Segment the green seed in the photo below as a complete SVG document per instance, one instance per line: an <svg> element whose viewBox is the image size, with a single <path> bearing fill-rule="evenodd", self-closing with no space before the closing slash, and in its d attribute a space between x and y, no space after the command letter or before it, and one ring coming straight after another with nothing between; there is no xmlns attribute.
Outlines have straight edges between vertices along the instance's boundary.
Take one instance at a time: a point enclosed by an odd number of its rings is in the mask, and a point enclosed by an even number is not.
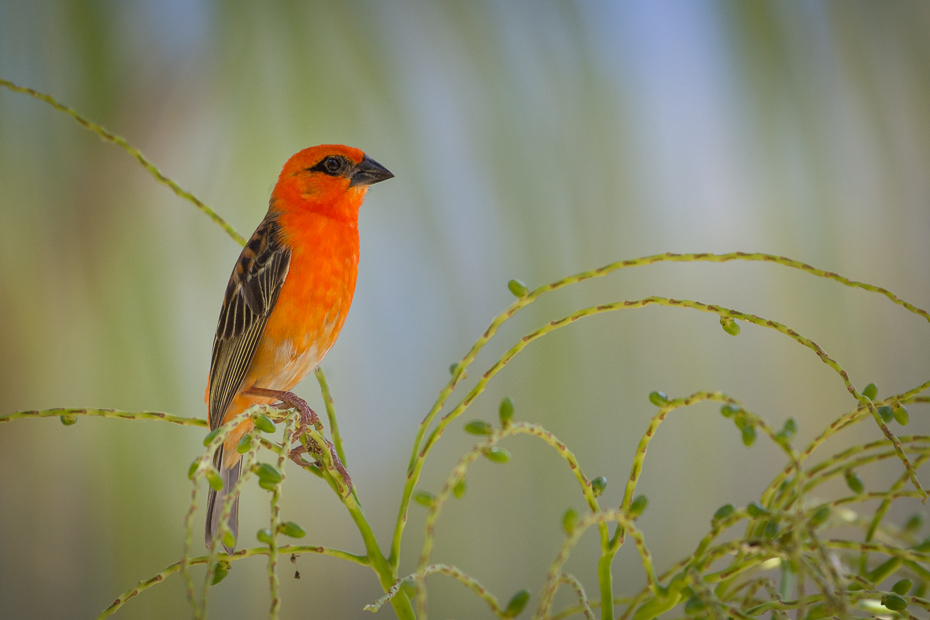
<svg viewBox="0 0 930 620"><path fill-rule="evenodd" d="M499 411L499 418L503 428L507 428L512 421L514 414L514 403L510 397L506 397L501 400Z"/></svg>
<svg viewBox="0 0 930 620"><path fill-rule="evenodd" d="M894 418L900 425L904 426L908 425L909 421L909 415L908 411L904 406L900 404L896 404L896 406L892 408L892 413Z"/></svg>
<svg viewBox="0 0 930 620"><path fill-rule="evenodd" d="M522 282L515 279L511 279L508 283L508 288L513 295L518 298L524 298L529 294L529 290L526 285Z"/></svg>
<svg viewBox="0 0 930 620"><path fill-rule="evenodd" d="M77 421L77 416L71 415L61 415L60 420L63 425L68 426L75 424Z"/></svg>
<svg viewBox="0 0 930 620"><path fill-rule="evenodd" d="M406 577L401 580L401 590L411 599L416 596L419 591L415 578Z"/></svg>
<svg viewBox="0 0 930 620"><path fill-rule="evenodd" d="M474 420L464 424L464 429L467 433L475 435L489 435L493 433L493 427L487 422L480 420Z"/></svg>
<svg viewBox="0 0 930 620"><path fill-rule="evenodd" d="M269 528L263 528L257 531L256 537L259 541L268 545L272 544L273 539L271 531Z"/></svg>
<svg viewBox="0 0 930 620"><path fill-rule="evenodd" d="M720 411L723 416L727 418L733 417L737 413L741 410L737 405L731 403L727 403L721 406Z"/></svg>
<svg viewBox="0 0 930 620"><path fill-rule="evenodd" d="M252 438L252 434L245 434L240 440L237 446L237 453L242 454L248 452L251 447Z"/></svg>
<svg viewBox="0 0 930 620"><path fill-rule="evenodd" d="M700 599L696 596L692 596L687 602L684 610L686 615L691 616L697 615L705 609L705 603Z"/></svg>
<svg viewBox="0 0 930 620"><path fill-rule="evenodd" d="M251 418L254 424L261 432L272 433L275 431L275 425L271 418L263 413L258 412L252 414Z"/></svg>
<svg viewBox="0 0 930 620"><path fill-rule="evenodd" d="M915 513L908 519L904 526L904 532L914 532L918 530L922 527L924 519L923 515L920 513Z"/></svg>
<svg viewBox="0 0 930 620"><path fill-rule="evenodd" d="M861 479L854 470L847 470L845 473L845 479L848 486L856 495L864 493L864 485Z"/></svg>
<svg viewBox="0 0 930 620"><path fill-rule="evenodd" d="M203 443L204 446L208 446L215 439L219 433L221 429L217 428L212 431L204 438Z"/></svg>
<svg viewBox="0 0 930 620"><path fill-rule="evenodd" d="M413 498L415 502L429 508L433 506L435 502L436 498L434 494L427 491L419 491L414 494Z"/></svg>
<svg viewBox="0 0 930 620"><path fill-rule="evenodd" d="M504 616L507 618L513 618L519 615L525 608L530 598L530 591L523 589L514 594L508 603L504 611Z"/></svg>
<svg viewBox="0 0 930 620"><path fill-rule="evenodd" d="M231 531L227 530L223 537L223 544L228 547L234 548L236 543L236 539Z"/></svg>
<svg viewBox="0 0 930 620"><path fill-rule="evenodd" d="M877 396L878 390L877 386L873 383L869 383L862 391L862 395L870 399L870 400L874 400Z"/></svg>
<svg viewBox="0 0 930 620"><path fill-rule="evenodd" d="M728 334L734 336L738 335L740 332L740 325L730 317L720 316L720 323L724 331Z"/></svg>
<svg viewBox="0 0 930 620"><path fill-rule="evenodd" d="M635 497L632 502L629 511L630 517L634 519L641 515L645 510L648 504L648 498L644 493Z"/></svg>
<svg viewBox="0 0 930 620"><path fill-rule="evenodd" d="M714 514L713 519L716 520L720 520L728 517L734 513L736 508L731 504L725 504L719 508Z"/></svg>
<svg viewBox="0 0 930 620"><path fill-rule="evenodd" d="M892 611L903 611L907 608L908 604L904 598L896 594L884 595L880 602L888 609Z"/></svg>
<svg viewBox="0 0 930 620"><path fill-rule="evenodd" d="M450 374L454 375L456 371L458 366L457 362L450 364L449 370Z"/></svg>
<svg viewBox="0 0 930 620"><path fill-rule="evenodd" d="M891 406L882 406L877 408L878 413L882 419L886 424L891 422L894 418Z"/></svg>
<svg viewBox="0 0 930 620"><path fill-rule="evenodd" d="M817 527L828 520L832 511L830 505L822 505L814 511L810 518L810 523L813 527Z"/></svg>
<svg viewBox="0 0 930 620"><path fill-rule="evenodd" d="M603 493L606 488L607 484L607 480L605 476L599 476L591 481L592 486L592 490L594 497L599 497Z"/></svg>
<svg viewBox="0 0 930 620"><path fill-rule="evenodd" d="M742 428L742 440L745 446L749 447L752 446L756 439L757 434L755 427L749 424L745 424Z"/></svg>
<svg viewBox="0 0 930 620"><path fill-rule="evenodd" d="M457 482L453 488L453 493L456 498L459 499L465 495L467 488L467 484L464 478Z"/></svg>
<svg viewBox="0 0 930 620"><path fill-rule="evenodd" d="M649 395L649 399L651 403L658 407L665 406L668 402L668 396L664 393L660 391L652 391Z"/></svg>
<svg viewBox="0 0 930 620"><path fill-rule="evenodd" d="M216 585L225 579L229 572L230 566L229 562L223 561L219 561L214 566L214 573L212 583L212 585Z"/></svg>
<svg viewBox="0 0 930 620"><path fill-rule="evenodd" d="M578 514L573 508L569 508L564 514L562 523L563 529L566 533L570 535L574 530L578 520Z"/></svg>
<svg viewBox="0 0 930 620"><path fill-rule="evenodd" d="M893 585L891 589L896 594L903 596L907 594L910 590L913 584L910 579L905 578L900 580Z"/></svg>
<svg viewBox="0 0 930 620"><path fill-rule="evenodd" d="M487 459L496 463L507 463L510 459L510 453L506 449L494 446L484 452Z"/></svg>
<svg viewBox="0 0 930 620"><path fill-rule="evenodd" d="M783 427L785 432L789 433L793 436L797 432L798 428L798 424L796 419L790 416L785 422Z"/></svg>
<svg viewBox="0 0 930 620"><path fill-rule="evenodd" d="M198 459L191 463L188 473L188 478L192 480L200 464L200 460Z"/></svg>
<svg viewBox="0 0 930 620"><path fill-rule="evenodd" d="M256 474L261 478L266 479L274 483L280 483L283 479L283 473L276 467L268 463L260 463L256 469Z"/></svg>
<svg viewBox="0 0 930 620"><path fill-rule="evenodd" d="M305 530L295 522L289 521L279 525L279 531L285 535L292 538L303 538L306 534Z"/></svg>
<svg viewBox="0 0 930 620"><path fill-rule="evenodd" d="M209 484L214 490L218 492L222 490L224 485L221 477L215 468L210 467L205 470L206 477Z"/></svg>
<svg viewBox="0 0 930 620"><path fill-rule="evenodd" d="M768 513L768 510L764 507L757 501L753 501L748 504L746 510L749 515L754 518L758 518Z"/></svg>

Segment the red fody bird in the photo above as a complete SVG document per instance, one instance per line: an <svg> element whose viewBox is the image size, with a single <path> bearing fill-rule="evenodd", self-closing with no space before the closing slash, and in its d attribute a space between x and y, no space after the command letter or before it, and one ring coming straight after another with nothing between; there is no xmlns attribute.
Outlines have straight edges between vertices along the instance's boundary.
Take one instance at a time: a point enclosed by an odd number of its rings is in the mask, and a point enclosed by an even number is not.
<svg viewBox="0 0 930 620"><path fill-rule="evenodd" d="M359 254L358 213L369 185L394 177L392 173L357 149L339 145L321 145L300 151L287 161L271 194L269 210L239 256L225 292L214 341L206 396L211 430L217 428L254 404L269 404L280 401L310 414L308 405L288 391L319 364L334 343L344 323L351 304L356 283ZM218 492L210 488L206 526L207 546L219 533L223 502L240 476L241 456L236 449L240 438L253 427L251 420L240 423L214 455L214 466L220 471L224 488ZM228 526L234 537L238 536L238 496L233 503ZM234 546L224 546L231 554Z"/></svg>

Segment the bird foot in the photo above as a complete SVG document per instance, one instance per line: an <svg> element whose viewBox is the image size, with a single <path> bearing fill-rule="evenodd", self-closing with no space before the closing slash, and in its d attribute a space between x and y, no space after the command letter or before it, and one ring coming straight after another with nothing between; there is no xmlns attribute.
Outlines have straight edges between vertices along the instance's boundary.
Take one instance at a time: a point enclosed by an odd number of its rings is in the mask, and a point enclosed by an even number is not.
<svg viewBox="0 0 930 620"><path fill-rule="evenodd" d="M288 391L267 389L253 386L244 392L246 394L271 398L277 398L280 402L273 406L285 405L289 408L297 409L300 414L300 421L296 435L298 437L303 434L304 430L307 426L312 425L319 431L322 432L323 426L318 416L303 399Z"/></svg>
<svg viewBox="0 0 930 620"><path fill-rule="evenodd" d="M310 453L317 457L313 464L323 469L324 465L321 458L322 450L315 440L311 439L308 443L309 451L306 446L300 445L290 450L288 455L291 460L302 466L306 464L302 457L303 454ZM349 474L336 453L334 445L328 441L326 442L334 467L339 473L347 490L347 495L350 494L353 488L353 484Z"/></svg>

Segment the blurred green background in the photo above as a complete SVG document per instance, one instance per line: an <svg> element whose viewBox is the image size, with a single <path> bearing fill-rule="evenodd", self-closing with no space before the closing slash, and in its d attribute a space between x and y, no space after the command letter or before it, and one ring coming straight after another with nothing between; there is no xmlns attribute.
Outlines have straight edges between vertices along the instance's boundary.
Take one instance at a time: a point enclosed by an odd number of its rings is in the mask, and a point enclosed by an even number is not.
<svg viewBox="0 0 930 620"><path fill-rule="evenodd" d="M387 547L415 428L448 378L448 368L512 300L505 283L515 276L534 286L616 260L663 252L761 251L781 254L888 288L925 309L930 301L930 3L921 1L467 2L273 2L0 0L0 76L51 94L125 138L247 236L264 214L270 190L285 159L307 145L334 142L360 147L397 175L371 191L361 214L362 257L355 303L339 341L324 363L336 400L353 479L383 548ZM219 303L239 247L203 215L150 178L128 155L37 100L0 89L0 413L71 405L204 416L203 392ZM203 431L158 423L84 419L68 428L53 419L0 425L0 616L7 618L92 618L121 592L181 557L190 461L200 452ZM677 397L700 389L727 391L776 425L795 415L804 441L854 405L838 377L810 352L770 330L745 325L737 339L724 334L713 315L653 307L590 318L532 344L464 415L494 420L500 397L513 396L518 418L544 424L575 451L586 474L610 480L601 505L618 505L637 443L653 411L646 394L657 388ZM466 387L524 333L582 306L655 294L719 303L786 323L825 347L861 387L874 380L882 397L925 382L930 366L930 330L923 320L874 295L767 264L679 264L629 270L552 295L512 321L478 360ZM433 561L458 565L505 600L521 587L537 592L562 539L561 513L584 505L568 467L540 442L525 437L508 440L512 463L474 465L466 497L449 505L439 523ZM640 489L651 501L640 521L660 571L693 550L718 505L754 500L784 462L768 441L746 450L734 426L706 404L670 417L650 448ZM367 618L361 607L381 595L373 572L329 558L305 556L281 568L285 618ZM305 541L360 552L363 545L343 509L321 481L295 474L286 487L282 513L309 531ZM238 562L210 599L214 617L261 618L269 604L264 559ZM179 575L128 602L117 618L172 618L190 615ZM434 617L487 618L487 605L454 581L430 577ZM455 423L430 456L419 488L437 491L457 458L475 442ZM596 535L585 538L567 565L595 597ZM266 524L268 495L251 484L242 503L243 539ZM631 544L615 560L617 594L633 593L645 583ZM423 508L411 507L401 573L413 571L422 538ZM860 473L872 489L898 476L902 465L893 462ZM907 433L930 433L926 407L914 406ZM849 442L878 439L880 430L868 422L849 432ZM312 376L296 390L321 407Z"/></svg>

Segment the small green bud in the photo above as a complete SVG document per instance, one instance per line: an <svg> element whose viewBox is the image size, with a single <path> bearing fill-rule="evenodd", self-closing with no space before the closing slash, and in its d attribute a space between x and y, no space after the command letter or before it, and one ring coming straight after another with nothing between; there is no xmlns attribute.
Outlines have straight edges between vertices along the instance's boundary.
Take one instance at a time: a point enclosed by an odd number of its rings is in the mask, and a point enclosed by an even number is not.
<svg viewBox="0 0 930 620"><path fill-rule="evenodd" d="M668 396L664 393L660 391L652 391L649 395L649 399L652 404L658 407L662 407L668 403Z"/></svg>
<svg viewBox="0 0 930 620"><path fill-rule="evenodd" d="M223 537L223 544L228 547L234 548L236 543L236 539L231 531L227 530Z"/></svg>
<svg viewBox="0 0 930 620"><path fill-rule="evenodd" d="M265 413L256 412L251 415L251 418L254 424L261 432L272 433L275 431L275 424Z"/></svg>
<svg viewBox="0 0 930 620"><path fill-rule="evenodd" d="M907 409L902 405L898 403L892 409L892 413L894 418L900 425L904 426L908 425L909 421L909 414Z"/></svg>
<svg viewBox="0 0 930 620"><path fill-rule="evenodd" d="M73 415L61 415L60 418L61 423L66 426L74 425L77 421L77 416Z"/></svg>
<svg viewBox="0 0 930 620"><path fill-rule="evenodd" d="M467 490L467 484L464 478L456 483L453 488L453 493L456 498L459 499L464 496Z"/></svg>
<svg viewBox="0 0 930 620"><path fill-rule="evenodd" d="M930 552L930 535L927 538L917 545L913 547L913 550L920 552Z"/></svg>
<svg viewBox="0 0 930 620"><path fill-rule="evenodd" d="M520 281L515 279L511 279L508 283L508 288L513 295L518 298L524 298L529 294L529 290L524 283Z"/></svg>
<svg viewBox="0 0 930 620"><path fill-rule="evenodd" d="M790 417L785 421L783 429L786 433L790 433L792 436L796 434L798 429L798 424L796 418Z"/></svg>
<svg viewBox="0 0 930 620"><path fill-rule="evenodd" d="M731 403L727 403L721 406L720 411L724 417L729 418L733 416L741 410L737 405Z"/></svg>
<svg viewBox="0 0 930 620"><path fill-rule="evenodd" d="M189 468L188 474L188 478L192 480L200 464L200 459L195 459L191 464Z"/></svg>
<svg viewBox="0 0 930 620"><path fill-rule="evenodd" d="M757 501L753 501L748 504L746 508L747 512L750 516L754 518L758 518L766 514L768 514L768 510Z"/></svg>
<svg viewBox="0 0 930 620"><path fill-rule="evenodd" d="M814 527L818 527L828 520L832 512L830 505L822 505L813 512L810 518L810 524Z"/></svg>
<svg viewBox="0 0 930 620"><path fill-rule="evenodd" d="M449 370L449 374L454 375L456 371L458 366L458 362L453 362L455 363L450 364Z"/></svg>
<svg viewBox="0 0 930 620"><path fill-rule="evenodd" d="M763 537L768 540L774 539L778 534L780 530L778 523L775 521L771 520L765 523L763 530Z"/></svg>
<svg viewBox="0 0 930 620"><path fill-rule="evenodd" d="M218 492L222 490L224 485L221 477L215 468L210 467L205 470L206 477L209 484L214 490Z"/></svg>
<svg viewBox="0 0 930 620"><path fill-rule="evenodd" d="M696 596L693 596L687 600L684 611L687 616L694 616L700 614L706 607L704 602Z"/></svg>
<svg viewBox="0 0 930 620"><path fill-rule="evenodd" d="M475 435L489 435L493 433L493 427L487 422L480 420L474 420L464 424L464 429L467 433Z"/></svg>
<svg viewBox="0 0 930 620"><path fill-rule="evenodd" d="M740 332L740 325L736 321L729 317L721 316L720 319L720 323L724 331L728 334L734 336L738 335Z"/></svg>
<svg viewBox="0 0 930 620"><path fill-rule="evenodd" d="M630 504L630 517L635 518L642 514L646 509L649 504L649 498L644 495L637 495Z"/></svg>
<svg viewBox="0 0 930 620"><path fill-rule="evenodd" d="M572 508L570 508L564 513L562 523L563 529L567 534L571 535L574 530L578 520L578 513Z"/></svg>
<svg viewBox="0 0 930 620"><path fill-rule="evenodd" d="M292 538L303 538L306 534L305 530L298 524L291 521L289 521L279 525L279 531L285 535Z"/></svg>
<svg viewBox="0 0 930 620"><path fill-rule="evenodd" d="M745 446L749 447L753 445L756 439L757 434L755 427L750 424L744 424L741 430L742 440Z"/></svg>
<svg viewBox="0 0 930 620"><path fill-rule="evenodd" d="M861 479L854 470L847 470L844 475L847 485L856 495L864 493L864 485Z"/></svg>
<svg viewBox="0 0 930 620"><path fill-rule="evenodd" d="M903 596L907 594L910 590L913 584L910 579L905 578L900 580L893 585L891 589L896 594Z"/></svg>
<svg viewBox="0 0 930 620"><path fill-rule="evenodd" d="M599 497L603 493L606 488L607 484L607 480L605 476L599 476L591 481L592 486L592 490L594 497Z"/></svg>
<svg viewBox="0 0 930 620"><path fill-rule="evenodd" d="M242 454L248 452L251 447L252 435L247 433L240 440L237 446L237 453Z"/></svg>
<svg viewBox="0 0 930 620"><path fill-rule="evenodd" d="M272 544L273 539L271 531L269 528L263 528L257 531L256 537L259 541L268 545Z"/></svg>
<svg viewBox="0 0 930 620"><path fill-rule="evenodd" d="M520 614L525 608L530 598L530 591L523 589L514 594L508 603L504 611L504 616L508 618L514 618Z"/></svg>
<svg viewBox="0 0 930 620"><path fill-rule="evenodd" d="M221 429L217 428L212 431L204 438L203 443L204 446L208 446L218 435Z"/></svg>
<svg viewBox="0 0 930 620"><path fill-rule="evenodd" d="M923 524L924 519L923 514L918 512L919 513L915 513L908 519L903 528L905 532L915 532L921 528Z"/></svg>
<svg viewBox="0 0 930 620"><path fill-rule="evenodd" d="M892 611L903 611L907 608L908 604L906 600L897 594L889 594L882 597L881 602L883 606Z"/></svg>
<svg viewBox="0 0 930 620"><path fill-rule="evenodd" d="M775 440L781 444L785 445L789 444L793 436L792 434L787 432L783 429L775 433ZM789 481L785 480L782 484L788 486L784 484Z"/></svg>
<svg viewBox="0 0 930 620"><path fill-rule="evenodd" d="M629 511L630 517L634 519L641 515L645 510L648 504L648 498L644 493L635 497L632 502Z"/></svg>
<svg viewBox="0 0 930 620"><path fill-rule="evenodd" d="M514 403L510 397L506 397L501 400L499 411L499 418L503 428L507 428L512 421L514 414Z"/></svg>
<svg viewBox="0 0 930 620"><path fill-rule="evenodd" d="M713 520L721 520L728 517L734 513L736 508L731 504L726 504L722 506L714 513Z"/></svg>
<svg viewBox="0 0 930 620"><path fill-rule="evenodd" d="M882 419L886 424L891 422L894 418L891 406L882 406L877 408L878 413Z"/></svg>
<svg viewBox="0 0 930 620"><path fill-rule="evenodd" d="M272 465L268 463L261 463L256 467L255 471L259 479L259 486L264 489L269 490L274 490L275 486L283 481L283 476L282 472Z"/></svg>
<svg viewBox="0 0 930 620"><path fill-rule="evenodd" d="M495 446L493 446L484 452L487 459L496 463L507 463L510 459L510 453L506 449Z"/></svg>
<svg viewBox="0 0 930 620"><path fill-rule="evenodd" d="M870 400L874 400L877 396L878 390L877 386L873 383L869 383L862 391L862 395L870 399Z"/></svg>
<svg viewBox="0 0 930 620"><path fill-rule="evenodd" d="M229 572L230 566L229 562L223 561L218 561L214 566L214 573L212 583L212 585L216 585L225 579Z"/></svg>
<svg viewBox="0 0 930 620"><path fill-rule="evenodd" d="M415 502L419 504L428 508L432 507L434 505L436 498L434 494L430 492L426 491L419 491L414 494L413 498Z"/></svg>

